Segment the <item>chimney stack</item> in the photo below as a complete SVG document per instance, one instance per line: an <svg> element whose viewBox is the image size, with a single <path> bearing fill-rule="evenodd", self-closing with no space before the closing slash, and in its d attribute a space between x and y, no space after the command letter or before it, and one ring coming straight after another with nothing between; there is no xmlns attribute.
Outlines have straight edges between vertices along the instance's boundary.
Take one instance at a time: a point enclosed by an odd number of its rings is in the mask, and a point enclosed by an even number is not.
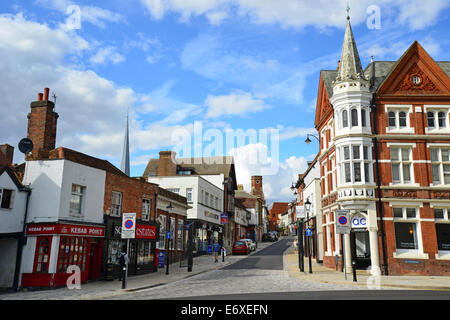
<svg viewBox="0 0 450 320"><path fill-rule="evenodd" d="M4 145L0 145L0 151L3 155L3 160L7 162L5 163L0 163L2 165L11 165L13 164L14 148L13 146L6 144L2 144Z"/></svg>
<svg viewBox="0 0 450 320"><path fill-rule="evenodd" d="M252 176L251 179L251 194L259 197L264 198L262 183L263 183L263 177L261 176Z"/></svg>
<svg viewBox="0 0 450 320"><path fill-rule="evenodd" d="M159 154L159 162L158 167L157 176L176 176L177 174L177 166L175 162L175 158L176 152L172 151L160 151Z"/></svg>
<svg viewBox="0 0 450 320"><path fill-rule="evenodd" d="M49 92L49 88L44 88L44 94L40 93L38 95L38 100L31 103L31 111L28 115L28 125L27 136L33 143L33 149L30 155L26 155L26 160L37 160L48 159L49 153L51 150L55 149L57 120L59 116L54 110L54 103L48 100Z"/></svg>

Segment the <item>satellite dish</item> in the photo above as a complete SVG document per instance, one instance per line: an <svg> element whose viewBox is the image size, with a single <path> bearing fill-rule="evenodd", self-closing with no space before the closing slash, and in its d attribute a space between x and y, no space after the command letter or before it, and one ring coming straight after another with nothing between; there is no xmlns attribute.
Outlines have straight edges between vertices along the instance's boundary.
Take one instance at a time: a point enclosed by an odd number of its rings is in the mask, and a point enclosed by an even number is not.
<svg viewBox="0 0 450 320"><path fill-rule="evenodd" d="M26 154L32 151L33 147L33 142L28 138L23 138L19 143L18 148L19 146L19 150L23 153Z"/></svg>

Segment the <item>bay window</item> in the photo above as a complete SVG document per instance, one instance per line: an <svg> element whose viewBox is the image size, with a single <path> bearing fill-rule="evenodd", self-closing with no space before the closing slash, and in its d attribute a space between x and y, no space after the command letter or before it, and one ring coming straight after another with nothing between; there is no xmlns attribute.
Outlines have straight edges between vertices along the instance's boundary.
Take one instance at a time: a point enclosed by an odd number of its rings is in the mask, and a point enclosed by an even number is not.
<svg viewBox="0 0 450 320"><path fill-rule="evenodd" d="M342 147L341 151L342 175L342 183L353 183L370 182L371 180L370 168L369 147L368 146L354 145Z"/></svg>

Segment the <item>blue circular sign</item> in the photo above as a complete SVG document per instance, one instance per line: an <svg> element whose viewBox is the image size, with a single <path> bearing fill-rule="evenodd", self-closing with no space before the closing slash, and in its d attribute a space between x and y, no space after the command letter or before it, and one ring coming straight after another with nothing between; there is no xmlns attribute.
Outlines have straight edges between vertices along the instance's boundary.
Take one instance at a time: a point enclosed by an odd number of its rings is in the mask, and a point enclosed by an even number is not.
<svg viewBox="0 0 450 320"><path fill-rule="evenodd" d="M347 224L347 218L343 216L340 216L338 220L341 225L343 225Z"/></svg>
<svg viewBox="0 0 450 320"><path fill-rule="evenodd" d="M129 229L133 227L133 222L132 220L129 220L125 221L125 226L128 230Z"/></svg>

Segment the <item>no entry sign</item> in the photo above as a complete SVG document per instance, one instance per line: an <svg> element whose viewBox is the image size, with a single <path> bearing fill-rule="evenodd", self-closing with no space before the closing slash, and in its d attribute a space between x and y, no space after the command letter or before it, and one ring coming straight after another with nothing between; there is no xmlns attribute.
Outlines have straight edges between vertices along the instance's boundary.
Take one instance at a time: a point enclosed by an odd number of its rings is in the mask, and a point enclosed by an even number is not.
<svg viewBox="0 0 450 320"><path fill-rule="evenodd" d="M124 239L134 239L135 237L136 223L136 213L124 213L123 216L122 225L122 229L121 238Z"/></svg>
<svg viewBox="0 0 450 320"><path fill-rule="evenodd" d="M349 234L351 229L351 227L349 215L349 210L336 210L336 233L341 234Z"/></svg>

